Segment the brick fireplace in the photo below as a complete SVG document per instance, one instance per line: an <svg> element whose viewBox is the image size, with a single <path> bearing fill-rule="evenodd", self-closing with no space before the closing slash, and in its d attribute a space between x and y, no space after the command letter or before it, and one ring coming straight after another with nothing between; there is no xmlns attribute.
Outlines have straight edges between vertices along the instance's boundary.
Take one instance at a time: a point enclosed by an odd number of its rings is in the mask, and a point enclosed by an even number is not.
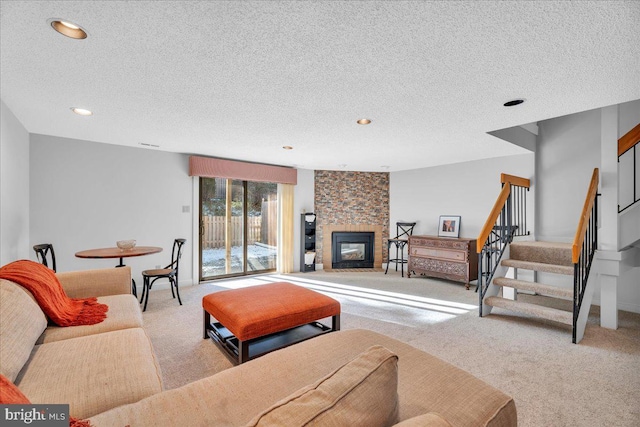
<svg viewBox="0 0 640 427"><path fill-rule="evenodd" d="M315 189L314 211L317 219L316 254L316 264L322 264L325 270L332 270L332 254L331 249L332 235L333 231L346 232L371 232L375 233L374 256L374 268L381 268L383 259L386 259L386 241L389 234L389 174L372 172L328 171L321 171L317 170L314 177Z"/></svg>

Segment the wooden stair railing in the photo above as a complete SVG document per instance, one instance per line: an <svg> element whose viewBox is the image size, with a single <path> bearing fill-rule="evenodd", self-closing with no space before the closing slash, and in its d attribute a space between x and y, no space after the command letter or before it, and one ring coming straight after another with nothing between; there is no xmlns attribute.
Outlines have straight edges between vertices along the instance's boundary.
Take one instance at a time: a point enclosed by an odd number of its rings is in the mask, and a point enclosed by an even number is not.
<svg viewBox="0 0 640 427"><path fill-rule="evenodd" d="M573 242L572 247L572 261L574 264L578 262L580 254L580 250L585 239L585 235L592 213L595 215L594 207L596 202L597 189L599 181L599 169L595 168L593 172L587 194Z"/></svg>
<svg viewBox="0 0 640 427"><path fill-rule="evenodd" d="M488 239L493 230L493 228L502 212L511 193L511 185L504 185L490 213L488 218L483 227L477 239L477 253L481 253L482 250L485 243Z"/></svg>
<svg viewBox="0 0 640 427"><path fill-rule="evenodd" d="M620 156L640 142L640 123L637 125L618 140L618 156Z"/></svg>
<svg viewBox="0 0 640 427"><path fill-rule="evenodd" d="M618 207L618 211L619 213L630 207L640 200L640 194L638 194L637 184L636 186L638 169L636 152L637 146L640 141L640 124L638 124L618 140L618 162L620 163L621 157L631 150L632 161L633 165L632 168L633 176L632 180L633 192L632 202L624 207Z"/></svg>
<svg viewBox="0 0 640 427"><path fill-rule="evenodd" d="M506 204L513 191L515 191L515 187L521 187L527 190L530 188L530 180L525 178L515 176L502 173L501 176L502 189L477 239L477 253L481 253L483 245L488 239L499 216Z"/></svg>
<svg viewBox="0 0 640 427"><path fill-rule="evenodd" d="M577 338L578 318L580 313L590 271L597 246L597 202L599 178L599 169L595 168L593 172L577 228L572 245L572 261L574 265L573 319L573 343L577 343ZM586 323L586 318L589 313L583 313L583 317L582 322ZM584 330L584 325L581 325L582 331ZM585 307L587 311L589 307Z"/></svg>
<svg viewBox="0 0 640 427"><path fill-rule="evenodd" d="M501 174L502 189L477 239L478 267L478 283L476 290L479 294L479 315L482 316L483 300L498 265L507 246L516 234L522 236L530 234L526 229L526 192L530 187L530 180L525 178L505 174Z"/></svg>
<svg viewBox="0 0 640 427"><path fill-rule="evenodd" d="M525 178L515 176L502 173L501 176L501 183L504 184L508 183L512 185L517 186L523 187L528 189L530 186L530 180Z"/></svg>

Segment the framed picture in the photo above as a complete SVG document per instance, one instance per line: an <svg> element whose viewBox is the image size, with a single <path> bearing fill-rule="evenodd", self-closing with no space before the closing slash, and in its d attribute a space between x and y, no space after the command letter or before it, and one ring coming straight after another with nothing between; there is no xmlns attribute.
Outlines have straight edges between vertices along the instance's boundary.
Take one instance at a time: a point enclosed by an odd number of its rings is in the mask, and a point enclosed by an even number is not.
<svg viewBox="0 0 640 427"><path fill-rule="evenodd" d="M461 216L457 216L441 215L439 218L438 237L459 237L460 225L461 220Z"/></svg>

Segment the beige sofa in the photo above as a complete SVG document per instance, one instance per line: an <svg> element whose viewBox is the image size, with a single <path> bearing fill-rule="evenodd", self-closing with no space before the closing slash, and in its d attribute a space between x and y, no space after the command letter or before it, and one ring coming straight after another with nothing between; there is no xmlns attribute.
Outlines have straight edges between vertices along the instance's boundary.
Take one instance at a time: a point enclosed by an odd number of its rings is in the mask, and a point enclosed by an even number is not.
<svg viewBox="0 0 640 427"><path fill-rule="evenodd" d="M86 418L121 405L134 402L162 391L161 373L149 339L142 327L142 315L136 298L131 293L131 273L128 267L56 274L69 297L76 298L98 296L98 301L109 305L107 319L100 324L69 327L48 326L45 315L28 291L12 282L0 278L0 373L15 383L31 402L44 404L69 403L71 416Z"/></svg>
<svg viewBox="0 0 640 427"><path fill-rule="evenodd" d="M87 296L101 289L101 300L110 305L109 317L104 323L90 327L56 328L48 327L32 305L32 299L17 285L3 281L1 291L2 374L15 381L22 392L34 403L69 403L72 416L89 419L93 426L138 426L360 425L438 426L517 426L516 408L513 399L472 375L418 349L389 337L368 330L345 330L324 335L272 353L176 389L161 391L161 377L150 343L144 332L138 304L131 295L105 295L129 292L129 272L126 268L58 274L71 297ZM4 342L7 327L21 331L20 335ZM19 305L29 308L30 314L25 318L25 309L15 309ZM6 343L21 350L5 351ZM211 352L221 351L211 342ZM10 357L13 363L5 364L5 357ZM5 302L5 295L10 295L11 302ZM200 329L191 332L200 335Z"/></svg>

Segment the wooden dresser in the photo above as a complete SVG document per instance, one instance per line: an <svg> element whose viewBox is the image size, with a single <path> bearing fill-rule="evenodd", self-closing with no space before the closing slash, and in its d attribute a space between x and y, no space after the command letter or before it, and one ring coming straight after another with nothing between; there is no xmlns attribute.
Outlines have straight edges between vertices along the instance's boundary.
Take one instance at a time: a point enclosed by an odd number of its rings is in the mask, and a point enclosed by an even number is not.
<svg viewBox="0 0 640 427"><path fill-rule="evenodd" d="M441 278L464 283L466 288L469 289L469 282L477 279L478 269L478 255L476 251L476 239L442 237L421 235L414 235L409 238L408 278L410 278L412 273L432 277Z"/></svg>

